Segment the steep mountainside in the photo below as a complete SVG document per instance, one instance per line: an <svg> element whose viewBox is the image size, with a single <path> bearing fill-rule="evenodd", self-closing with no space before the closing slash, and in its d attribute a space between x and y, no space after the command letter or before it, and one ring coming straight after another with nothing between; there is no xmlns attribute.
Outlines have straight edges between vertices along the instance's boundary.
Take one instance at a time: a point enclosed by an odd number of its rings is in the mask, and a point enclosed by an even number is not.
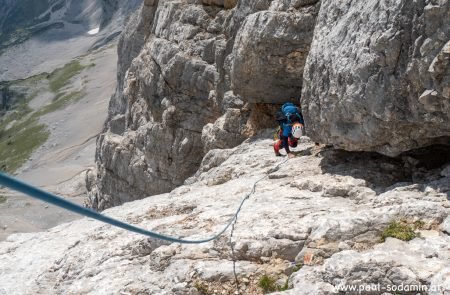
<svg viewBox="0 0 450 295"><path fill-rule="evenodd" d="M4 49L9 46L20 43L37 34L55 28L61 28L72 25L79 25L88 30L98 27L102 29L109 25L113 19L116 22L115 29L119 29L121 20L119 20L120 16L125 17L138 6L141 1L127 1L123 3L116 0L75 1L71 0L2 0L0 3L0 49ZM117 34L117 32L108 32L111 34Z"/></svg>
<svg viewBox="0 0 450 295"><path fill-rule="evenodd" d="M0 171L13 173L21 179L82 204L86 192L84 178L86 169L93 166L96 142L95 138L102 130L107 114L109 98L114 92L116 84L115 74L117 61L116 46L112 44L70 62L63 67L55 70L48 74L44 73L27 79L3 83L4 91L0 91L0 100L2 95L5 103L0 106ZM57 209L42 203L0 188L0 241L15 232L24 232L44 230L78 217L61 209Z"/></svg>
<svg viewBox="0 0 450 295"><path fill-rule="evenodd" d="M170 0L166 1L145 1L140 15L131 21L119 44L119 56L118 89L110 104L110 119L105 133L100 136L97 148L97 175L91 174L88 180L88 187L91 191L90 205L99 210L152 194L166 192L179 185L196 171L205 153L210 149L234 147L263 126L272 126L272 113L275 108L261 103L280 103L287 100L297 101L301 87L301 76L313 34L314 22L319 6L318 1L271 1L206 1L189 1Z"/></svg>
<svg viewBox="0 0 450 295"><path fill-rule="evenodd" d="M232 216L243 197L255 190L243 207L233 230L210 243L199 245L168 243L129 233L89 219L78 220L40 233L10 235L0 246L0 294L229 294L261 294L278 290L287 294L356 294L345 288L375 288L375 294L404 294L406 288L428 294L450 294L450 211L449 0L144 0L140 11L132 16L120 38L116 92L110 101L107 121L96 145L96 168L85 173L89 195L88 206L130 223L162 233L192 239L208 237L222 229ZM275 111L286 101L301 102L309 137L302 137L293 160L275 156L272 149ZM115 11L119 2L110 0L104 8Z"/></svg>
<svg viewBox="0 0 450 295"><path fill-rule="evenodd" d="M270 131L257 138L253 138L233 149L211 150L204 159L199 172L184 185L167 194L158 195L104 211L104 213L148 229L189 239L205 238L220 230L233 214L242 198L251 191L253 183L265 175L269 176L257 184L256 190L241 210L232 239L229 232L217 240L203 245L183 245L163 242L127 232L88 219L84 219L56 227L45 233L19 234L10 236L7 242L0 243L0 294L235 294L236 288L232 259L236 259L236 272L242 294L263 294L262 285L268 290L289 289L285 294L340 294L339 286L358 284L423 286L435 291L428 294L445 294L450 291L450 220L449 216L450 166L419 168L430 155L414 156L417 166L405 169L405 163L375 154L354 153L318 148L305 137L297 150L298 157L282 164L278 170L271 169L282 160L272 156ZM402 241L391 236L410 240Z"/></svg>
<svg viewBox="0 0 450 295"><path fill-rule="evenodd" d="M322 1L290 0L214 1L146 0L140 13L130 23L120 42L119 55L118 89L111 101L107 126L97 145L97 172L92 172L87 180L90 193L90 204L93 208L102 209L152 194L165 192L179 185L196 171L205 153L210 149L234 147L259 129L275 125L273 115L279 104L289 101L302 102L307 131L314 141L356 151L374 151L393 156L409 150L433 144L450 144L448 40L450 26L449 1Z"/></svg>
<svg viewBox="0 0 450 295"><path fill-rule="evenodd" d="M50 72L57 67L65 64L71 59L84 54L89 50L105 44L118 35L122 30L127 17L140 6L142 0L123 1L111 0L0 0L0 65L0 80L11 80L22 79L43 72Z"/></svg>
<svg viewBox="0 0 450 295"><path fill-rule="evenodd" d="M84 177L86 169L94 164L96 136L101 132L107 115L109 98L114 92L116 83L117 43L116 37L123 29L126 18L137 9L143 1L84 1L60 0L56 1L0 0L0 171L13 173L24 180L82 204L86 193ZM80 217L60 209L51 207L0 187L0 241L13 233L43 230Z"/></svg>

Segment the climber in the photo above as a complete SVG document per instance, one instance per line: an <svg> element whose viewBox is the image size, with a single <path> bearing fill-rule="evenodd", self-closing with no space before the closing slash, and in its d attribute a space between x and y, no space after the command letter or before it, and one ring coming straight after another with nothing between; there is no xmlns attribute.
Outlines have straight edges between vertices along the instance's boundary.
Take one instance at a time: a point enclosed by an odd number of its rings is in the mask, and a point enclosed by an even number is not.
<svg viewBox="0 0 450 295"><path fill-rule="evenodd" d="M296 147L298 143L298 140L302 135L304 131L304 122L302 114L300 109L292 103L286 103L281 107L281 111L276 114L276 119L279 124L279 130L277 134L279 138L274 144L274 149L276 156L281 156L280 149L284 148L289 158L295 157L295 155L290 151L290 147Z"/></svg>

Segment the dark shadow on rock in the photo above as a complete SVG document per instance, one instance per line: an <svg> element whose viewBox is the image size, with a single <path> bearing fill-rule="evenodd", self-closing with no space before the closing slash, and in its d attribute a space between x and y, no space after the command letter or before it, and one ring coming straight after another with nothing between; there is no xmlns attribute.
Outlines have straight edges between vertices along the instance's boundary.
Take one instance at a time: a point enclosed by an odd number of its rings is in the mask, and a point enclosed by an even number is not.
<svg viewBox="0 0 450 295"><path fill-rule="evenodd" d="M353 177L358 179L362 179L366 181L368 186L372 188L379 194L391 189L390 187L398 183L420 184L422 191L429 187L446 194L448 199L450 199L450 176L444 177L441 173L442 169L450 163L450 145L434 145L426 147L406 152L394 158L385 156L374 152L351 152L328 147L322 150L319 154L323 158L320 164L323 173L327 173Z"/></svg>
<svg viewBox="0 0 450 295"><path fill-rule="evenodd" d="M313 147L309 147L303 150L296 151L292 151L293 154L297 157L305 156L309 156L312 155Z"/></svg>
<svg viewBox="0 0 450 295"><path fill-rule="evenodd" d="M407 182L411 181L411 175L407 173L403 167L403 163L400 159L392 158L373 152L351 152L343 150L338 150L331 148L327 148L319 153L323 158L320 164L323 172L327 173L348 176L365 180L371 189L386 188L398 182Z"/></svg>

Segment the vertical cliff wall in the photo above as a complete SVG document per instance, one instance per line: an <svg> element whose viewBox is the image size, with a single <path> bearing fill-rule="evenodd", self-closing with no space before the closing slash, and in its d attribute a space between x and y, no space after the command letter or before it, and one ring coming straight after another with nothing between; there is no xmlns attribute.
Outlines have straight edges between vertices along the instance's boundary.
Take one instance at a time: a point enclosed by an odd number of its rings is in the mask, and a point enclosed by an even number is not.
<svg viewBox="0 0 450 295"><path fill-rule="evenodd" d="M324 0L322 4L304 76L303 100L309 135L315 140L331 144L349 150L375 151L393 156L408 150L436 143L450 143L450 2L445 0L441 1L407 1L403 0L385 1L353 1L349 0L341 1Z"/></svg>
<svg viewBox="0 0 450 295"><path fill-rule="evenodd" d="M258 129L272 123L271 114L274 108L263 103L278 103L299 98L302 84L302 74L313 33L315 20L319 6L318 1L212 1L146 0L140 12L132 18L119 44L118 90L110 102L109 121L98 141L97 154L97 172L90 173L87 182L90 193L89 206L98 209L102 209L146 196L165 192L183 183L185 179L195 173L205 153L212 148L229 148L237 145Z"/></svg>
<svg viewBox="0 0 450 295"><path fill-rule="evenodd" d="M203 156L209 149L233 147L258 129L273 124L273 114L277 105L290 100L297 101L301 97L308 133L314 141L333 145L347 150L372 151L394 156L409 150L434 144L450 144L449 65L450 5L448 0L392 1L366 1L262 0L242 1L206 0L200 1L148 0L131 22L119 45L119 86L110 106L110 119L99 141L97 154L98 174L91 173L88 182L91 193L90 206L101 209L136 198L167 191L180 184L196 171Z"/></svg>

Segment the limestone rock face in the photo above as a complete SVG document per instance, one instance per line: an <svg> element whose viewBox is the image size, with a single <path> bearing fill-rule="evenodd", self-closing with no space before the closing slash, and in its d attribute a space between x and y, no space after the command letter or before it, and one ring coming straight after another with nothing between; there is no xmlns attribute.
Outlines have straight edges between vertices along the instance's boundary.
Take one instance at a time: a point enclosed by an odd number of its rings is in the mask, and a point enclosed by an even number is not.
<svg viewBox="0 0 450 295"><path fill-rule="evenodd" d="M284 285L289 276L287 294L339 294L339 286L355 284L420 284L441 289L433 295L450 293L449 273L450 269L449 203L450 179L444 166L429 170L417 181L410 175L421 171L406 169L404 163L380 155L342 152L317 147L305 136L296 150L299 156L274 169L285 158L272 157L270 131L261 137L252 138L232 149L213 149L206 154L197 173L182 185L169 193L153 196L106 210L103 213L142 227L166 234L192 239L206 238L223 228L237 208L238 204L252 189L253 183L265 176L242 208L231 240L229 231L215 241L200 245L184 245L163 242L127 232L86 218L54 228L42 233L15 234L0 244L0 294L199 294L203 293L233 294L236 290L232 259L236 259L236 272L240 285L240 294L258 295L263 293L258 284L260 276L267 275ZM402 221L413 227L420 236L406 242L391 238L382 243L381 233L393 221ZM129 156L124 148L116 157ZM304 265L299 271L295 264Z"/></svg>
<svg viewBox="0 0 450 295"><path fill-rule="evenodd" d="M304 73L302 100L309 135L315 140L349 150L375 151L392 156L411 149L439 142L448 142L450 134L449 89L449 70L450 2L446 0L440 1L405 1L401 0L387 1L341 1L323 0L315 29L314 36Z"/></svg>
<svg viewBox="0 0 450 295"><path fill-rule="evenodd" d="M283 103L287 101L297 102L301 92L303 70L309 50L312 39L314 27L319 5L316 5L310 5L296 9L291 7L288 12L276 10L276 5L270 10L257 12L247 17L236 38L233 54L234 58L232 73L233 90L244 97L248 102Z"/></svg>
<svg viewBox="0 0 450 295"><path fill-rule="evenodd" d="M448 1L353 1L279 0L274 1L170 0L164 1L144 1L141 11L132 17L119 43L118 88L110 103L109 119L98 141L96 175L88 178L90 190L89 206L100 210L149 195L166 192L180 185L197 171L204 155L211 149L234 147L262 128L275 126L273 115L278 104L291 100L296 101L301 93L307 133L314 141L333 145L347 150L374 151L391 156L413 149L437 143L450 143L449 91L449 56L450 10Z"/></svg>
<svg viewBox="0 0 450 295"><path fill-rule="evenodd" d="M311 267L307 266L294 275L292 280L294 287L302 283L302 288L295 288L287 294L341 294L341 292L350 291L343 289L347 286L362 286L375 293L381 294L385 291L407 286L410 290L421 290L428 294L441 294L449 288L449 266L445 261L449 259L448 248L445 244L448 238L442 240L439 236L435 235L424 240L416 239L408 243L395 239L390 238L384 243L376 246L372 249L363 251L346 250L334 255L320 267ZM427 258L432 256L438 258L434 260Z"/></svg>
<svg viewBox="0 0 450 295"><path fill-rule="evenodd" d="M269 5L269 1L183 1L175 0L159 1L144 1L141 11L132 18L119 43L118 88L110 103L109 118L97 146L97 172L86 180L90 189L89 206L100 210L149 195L162 193L182 184L184 180L196 172L205 154L212 149L234 147L262 128L275 125L273 118L267 116L267 109L261 103L273 102L270 98L280 102L300 93L303 67L312 37L314 20L318 10L317 1L274 1ZM248 67L256 67L252 73L247 72ZM270 66L263 67L269 57ZM254 120L264 117L264 121Z"/></svg>

